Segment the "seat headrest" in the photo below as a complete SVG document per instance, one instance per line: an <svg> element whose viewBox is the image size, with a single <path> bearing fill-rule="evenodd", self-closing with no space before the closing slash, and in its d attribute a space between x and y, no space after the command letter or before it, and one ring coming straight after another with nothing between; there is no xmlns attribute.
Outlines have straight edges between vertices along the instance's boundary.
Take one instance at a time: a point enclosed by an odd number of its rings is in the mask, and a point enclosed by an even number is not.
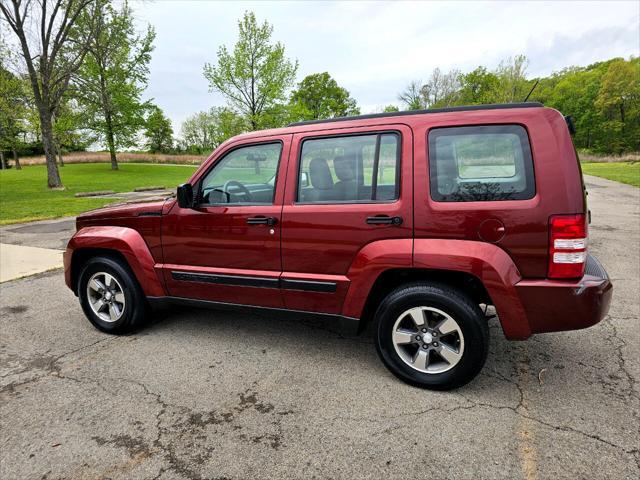
<svg viewBox="0 0 640 480"><path fill-rule="evenodd" d="M437 145L436 155L438 175L443 175L455 177L457 176L457 166L452 143L450 142L443 142Z"/></svg>
<svg viewBox="0 0 640 480"><path fill-rule="evenodd" d="M356 158L352 156L348 156L338 156L334 158L334 167L336 175L340 181L351 181L355 180L356 176Z"/></svg>
<svg viewBox="0 0 640 480"><path fill-rule="evenodd" d="M321 190L328 190L333 188L333 179L326 159L322 158L314 158L310 161L309 170L310 181L313 188Z"/></svg>

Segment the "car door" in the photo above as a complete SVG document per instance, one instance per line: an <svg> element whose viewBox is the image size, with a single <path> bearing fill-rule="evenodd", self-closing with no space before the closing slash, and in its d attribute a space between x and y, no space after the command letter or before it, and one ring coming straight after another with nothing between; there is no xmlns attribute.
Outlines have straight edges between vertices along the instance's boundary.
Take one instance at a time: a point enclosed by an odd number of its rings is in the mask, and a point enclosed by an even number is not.
<svg viewBox="0 0 640 480"><path fill-rule="evenodd" d="M282 216L282 247L283 271L281 282L285 306L290 309L336 314L341 312L343 301L349 287L348 271L358 252L369 243L392 238L413 238L412 197L412 132L408 126L400 124L365 127L326 130L293 135Z"/></svg>
<svg viewBox="0 0 640 480"><path fill-rule="evenodd" d="M282 269L280 248L283 189L291 135L279 135L229 145L216 155L209 168L197 173L190 181L194 186L197 206L193 208L181 208L176 204L163 219L162 243L164 259L163 271L168 291L171 296L229 303L281 308L283 303L279 287L279 278Z"/></svg>

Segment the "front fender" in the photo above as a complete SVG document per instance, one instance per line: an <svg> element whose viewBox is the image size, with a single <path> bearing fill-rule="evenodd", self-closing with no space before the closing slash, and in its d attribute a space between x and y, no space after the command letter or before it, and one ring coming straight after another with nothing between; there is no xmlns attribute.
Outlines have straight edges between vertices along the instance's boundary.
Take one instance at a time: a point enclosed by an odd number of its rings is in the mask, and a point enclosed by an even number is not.
<svg viewBox="0 0 640 480"><path fill-rule="evenodd" d="M532 334L531 329L515 285L521 280L521 276L516 266L506 252L494 244L475 241L457 240L423 239L415 239L413 264L414 268L456 271L467 273L473 275L481 281L489 294L498 314L505 336L509 339L526 339Z"/></svg>
<svg viewBox="0 0 640 480"><path fill-rule="evenodd" d="M146 243L140 233L132 228L112 226L95 226L82 228L69 241L64 257L65 275L65 281L68 287L74 290L75 286L72 279L72 268L74 260L74 255L83 249L93 249L112 250L121 253L125 258L142 288L146 296L165 296L166 294L163 284L154 267L156 263Z"/></svg>

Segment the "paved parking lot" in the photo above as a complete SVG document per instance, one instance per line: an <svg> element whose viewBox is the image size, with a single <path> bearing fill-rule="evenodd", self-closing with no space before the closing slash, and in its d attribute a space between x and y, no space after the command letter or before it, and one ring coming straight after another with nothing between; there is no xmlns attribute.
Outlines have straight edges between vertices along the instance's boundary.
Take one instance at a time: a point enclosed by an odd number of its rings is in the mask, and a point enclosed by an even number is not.
<svg viewBox="0 0 640 480"><path fill-rule="evenodd" d="M0 479L119 479L372 478L637 479L640 472L639 425L640 330L638 325L640 280L640 189L589 177L590 205L593 214L591 249L607 268L616 286L610 315L599 325L584 331L539 335L526 342L507 342L493 321L491 354L483 372L473 383L455 392L438 393L411 388L392 377L377 359L370 336L342 337L330 324L180 308L157 315L152 325L133 336L111 337L94 330L84 318L73 294L65 288L60 270L0 285Z"/></svg>

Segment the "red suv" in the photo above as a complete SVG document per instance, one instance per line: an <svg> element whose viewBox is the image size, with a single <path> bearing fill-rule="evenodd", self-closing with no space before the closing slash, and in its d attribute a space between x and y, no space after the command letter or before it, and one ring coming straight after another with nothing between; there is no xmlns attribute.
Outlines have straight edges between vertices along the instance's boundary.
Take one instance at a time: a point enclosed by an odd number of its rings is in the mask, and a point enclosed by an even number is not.
<svg viewBox="0 0 640 480"><path fill-rule="evenodd" d="M482 369L489 347L487 306L494 306L506 338L520 341L535 333L577 329L594 325L607 313L613 288L604 269L587 251L588 211L580 167L570 135L570 122L559 113L534 102L405 112L296 123L284 128L242 134L223 143L177 191L177 197L159 202L111 207L83 214L77 218L77 230L65 253L65 283L78 295L87 318L102 331L119 334L141 327L154 305L172 303L229 308L248 308L329 317L350 330L361 331L368 322L375 321L375 342L379 356L392 373L409 384L436 389L455 388L471 380Z"/></svg>

